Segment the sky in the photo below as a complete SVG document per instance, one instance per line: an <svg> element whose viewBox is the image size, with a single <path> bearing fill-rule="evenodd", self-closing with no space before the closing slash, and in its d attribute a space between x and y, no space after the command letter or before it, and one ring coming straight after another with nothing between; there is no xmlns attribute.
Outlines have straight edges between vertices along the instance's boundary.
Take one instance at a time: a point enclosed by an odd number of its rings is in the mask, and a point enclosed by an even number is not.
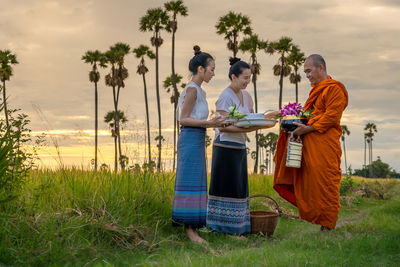
<svg viewBox="0 0 400 267"><path fill-rule="evenodd" d="M349 105L343 115L341 124L347 125L351 133L346 139L347 160L353 169L362 167L364 155L363 127L369 122L376 123L378 131L373 139L373 158L379 157L400 172L400 122L399 113L400 87L399 83L400 55L400 2L396 0L334 0L328 1L294 0L196 1L188 0L183 2L188 8L188 17L178 17L178 29L176 37L176 72L184 77L184 83L189 80L188 62L193 55L192 47L196 44L216 58L216 76L204 86L211 111L215 109L215 102L220 92L228 86L228 59L231 55L222 36L216 34L215 24L219 18L230 11L239 12L250 17L253 31L265 40L275 41L284 36L290 36L306 55L317 53L325 58L329 75L343 83L349 92ZM14 68L14 75L7 84L8 105L12 108L19 108L30 117L33 134L47 133L47 146L40 150L41 163L46 166L57 166L60 161L56 150L60 152L62 162L67 165L88 166L93 157L94 135L94 87L87 77L91 67L80 59L87 50L98 50L105 51L116 42L124 42L135 48L142 44L150 45L151 32L139 32L139 20L149 8L162 7L165 1L149 0L86 1L82 0L0 0L2 5L0 12L0 49L9 49L16 54L19 62ZM140 163L145 150L145 113L142 78L135 73L139 60L132 54L125 59L130 76L121 92L120 107L126 114L129 121L124 128L124 152L129 156L131 164ZM257 57L262 69L257 83L259 111L278 108L279 77L273 76L272 67L278 62L278 55L270 55L260 52ZM103 69L99 86L99 136L100 163L112 164L113 140L107 125L103 120L105 113L113 109L112 90L104 85L104 77L109 70ZM170 102L169 95L160 85L163 135L168 139L164 145L166 149L165 158L171 158L173 115L173 107ZM149 71L147 78L149 91L150 121L154 138L158 126L155 93L155 61L146 61ZM162 31L163 44L160 48L160 82L171 73L171 35ZM284 81L283 103L295 101L294 86L287 77ZM310 85L302 72L302 80L299 86L299 102L304 103L308 96ZM251 56L239 52L238 56L247 62ZM251 84L246 88L253 96L253 88ZM279 132L277 127L265 131ZM170 166L171 161L167 160L164 166ZM208 135L213 136L213 131L208 130Z"/></svg>

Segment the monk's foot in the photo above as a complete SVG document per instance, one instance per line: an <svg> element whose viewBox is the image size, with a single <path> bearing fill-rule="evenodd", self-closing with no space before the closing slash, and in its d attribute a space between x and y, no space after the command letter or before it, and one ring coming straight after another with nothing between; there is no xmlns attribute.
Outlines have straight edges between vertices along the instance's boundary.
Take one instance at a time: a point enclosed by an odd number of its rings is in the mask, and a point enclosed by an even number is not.
<svg viewBox="0 0 400 267"><path fill-rule="evenodd" d="M193 242L199 243L201 244L206 243L206 241L198 235L197 231L189 227L185 228L186 233L189 239Z"/></svg>
<svg viewBox="0 0 400 267"><path fill-rule="evenodd" d="M334 229L326 227L324 227L326 226L321 226L321 231L330 231Z"/></svg>

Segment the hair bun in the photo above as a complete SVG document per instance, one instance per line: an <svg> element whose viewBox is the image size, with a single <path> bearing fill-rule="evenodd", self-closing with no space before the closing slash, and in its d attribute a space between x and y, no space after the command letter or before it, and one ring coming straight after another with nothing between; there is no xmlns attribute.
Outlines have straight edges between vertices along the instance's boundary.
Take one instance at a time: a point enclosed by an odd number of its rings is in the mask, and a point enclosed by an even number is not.
<svg viewBox="0 0 400 267"><path fill-rule="evenodd" d="M240 61L241 59L236 57L232 58L231 56L229 59L229 61L231 66L235 64L235 63Z"/></svg>
<svg viewBox="0 0 400 267"><path fill-rule="evenodd" d="M200 47L197 45L196 44L193 48L194 52L194 55L197 55L201 53Z"/></svg>

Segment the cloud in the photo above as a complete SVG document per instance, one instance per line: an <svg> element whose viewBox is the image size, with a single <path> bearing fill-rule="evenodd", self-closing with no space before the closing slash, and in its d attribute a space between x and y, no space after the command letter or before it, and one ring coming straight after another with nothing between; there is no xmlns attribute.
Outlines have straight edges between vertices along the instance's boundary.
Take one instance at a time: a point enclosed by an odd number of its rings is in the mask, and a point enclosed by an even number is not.
<svg viewBox="0 0 400 267"><path fill-rule="evenodd" d="M319 53L325 57L330 75L346 84L350 97L349 106L344 114L343 123L347 124L352 132L348 146L355 150L363 147L363 127L366 122L375 121L379 129L375 143L378 150L382 145L381 156L400 170L400 163L395 158L394 148L399 146L397 121L399 92L398 74L396 70L400 68L399 31L400 2L395 0L357 0L353 1L335 0L331 1L259 0L244 2L203 0L205 1L184 1L189 9L189 17L179 17L176 48L176 71L184 77L186 83L188 79L187 63L193 55L192 45L197 44L216 58L216 77L208 84L204 84L211 111L220 92L228 86L228 59L231 54L226 48L225 40L214 32L217 19L231 10L245 14L251 18L253 29L262 38L273 41L284 35L290 36L306 54ZM19 1L3 0L2 5L7 8L0 9L0 49L10 49L17 54L20 64L15 67L15 74L7 84L10 107L21 107L31 118L34 131L68 129L73 130L92 129L94 124L94 85L87 79L90 66L81 62L81 56L88 50L98 49L104 51L118 41L129 43L132 48L148 43L152 33L143 33L138 30L139 20L148 8L162 6L163 1L154 0L148 1L109 1L53 0ZM125 61L130 74L121 93L120 108L125 111L130 121L127 127L144 129L145 114L142 78L135 73L139 60L130 55ZM272 75L272 66L279 60L277 55L270 56L260 53L258 57L262 68L258 82L259 110L277 108L278 94L278 78ZM108 70L101 70L101 79L99 83L99 127L106 132L109 128L103 121L104 114L113 109L111 88L104 86L104 78ZM149 71L147 75L151 128L158 128L155 92L155 62L147 60ZM164 44L160 49L160 81L170 74L171 36L163 31ZM172 129L173 107L170 103L169 96L160 84L163 128ZM294 86L284 79L283 103L294 101ZM304 76L299 86L299 100L304 103L311 88ZM64 144L73 146L90 140L67 137ZM361 166L363 159L354 153L353 166ZM243 60L248 60L249 54L238 53ZM254 88L250 84L247 89L251 94ZM165 135L171 139L169 132L165 131Z"/></svg>

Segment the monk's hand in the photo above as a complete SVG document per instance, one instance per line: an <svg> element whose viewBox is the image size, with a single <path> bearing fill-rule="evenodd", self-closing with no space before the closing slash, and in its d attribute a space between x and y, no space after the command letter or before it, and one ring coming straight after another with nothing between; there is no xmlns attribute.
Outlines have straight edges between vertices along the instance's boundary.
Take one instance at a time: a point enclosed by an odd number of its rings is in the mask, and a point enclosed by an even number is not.
<svg viewBox="0 0 400 267"><path fill-rule="evenodd" d="M306 134L312 131L314 131L314 129L312 125L305 125L300 123L294 122L292 123L295 125L297 125L297 127L295 131L293 131L293 134L299 136Z"/></svg>

